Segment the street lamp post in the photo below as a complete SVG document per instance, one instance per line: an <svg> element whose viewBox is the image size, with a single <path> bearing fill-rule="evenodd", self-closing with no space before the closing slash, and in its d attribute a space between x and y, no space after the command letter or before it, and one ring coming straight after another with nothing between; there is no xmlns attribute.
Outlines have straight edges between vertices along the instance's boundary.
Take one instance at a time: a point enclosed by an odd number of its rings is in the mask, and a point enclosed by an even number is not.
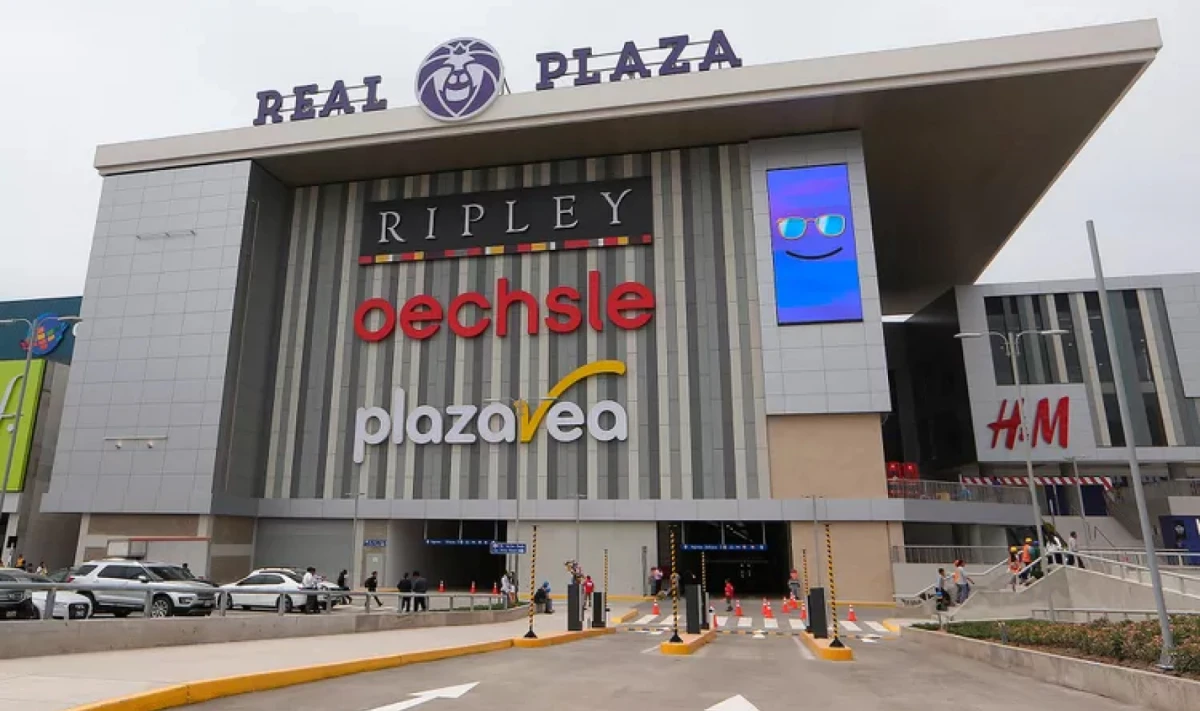
<svg viewBox="0 0 1200 711"><path fill-rule="evenodd" d="M956 334L955 339L973 339L987 337L995 337L1001 340L1008 355L1017 391L1017 406L1020 418L1020 429L1023 441L1028 486L1033 507L1035 530L1041 555L1045 556L1046 551L1043 532L1040 506L1034 475L1032 456L1032 432L1028 425L1023 382L1020 376L1017 358L1019 351L1021 338L1031 336L1060 336L1069 333L1064 329L1031 329L1013 333L1002 333L993 331L983 332L964 332Z"/></svg>
<svg viewBox="0 0 1200 711"><path fill-rule="evenodd" d="M44 318L40 316L31 320L23 318L12 318L0 320L0 326L23 323L27 326L26 349L26 355L13 426L13 436L7 453L3 480L0 484L0 517L3 517L3 510L9 485L16 448L16 438L20 431L23 407L33 355L33 345L35 341L38 328L43 322ZM78 316L53 317L60 322L77 322L82 319ZM7 525L2 535L7 536Z"/></svg>

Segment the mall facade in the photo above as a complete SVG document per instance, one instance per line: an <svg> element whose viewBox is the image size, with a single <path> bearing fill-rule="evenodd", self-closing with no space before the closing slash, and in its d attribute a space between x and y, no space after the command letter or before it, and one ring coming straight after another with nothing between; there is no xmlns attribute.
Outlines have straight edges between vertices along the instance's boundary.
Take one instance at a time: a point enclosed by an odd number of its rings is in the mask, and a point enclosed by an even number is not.
<svg viewBox="0 0 1200 711"><path fill-rule="evenodd" d="M975 278L1150 62L1161 42L1150 21L762 66L744 66L730 37L665 38L637 53L628 43L612 67L579 66L574 52L539 54L539 91L506 94L500 55L483 40L456 40L436 48L417 70L417 107L386 106L390 84L380 77L260 92L252 127L99 147L95 161L104 181L53 476L40 510L81 515L76 560L118 551L186 561L216 579L229 580L259 565L315 565L328 574L380 572L389 584L412 568L449 585L491 585L506 562L488 543L538 540L538 578L560 582L570 558L599 575L607 552L613 594L640 594L650 566L667 563L674 530L683 568L697 570L704 551L711 579L731 578L746 591L782 591L788 569L808 563L814 582L824 575L824 540L814 541L813 518L830 526L841 598L888 601L895 590L890 559L911 526L925 523L997 529L1028 524L1031 507L997 497L889 496L885 439L897 395L882 316L926 310ZM529 580L527 555L516 557L522 583Z"/></svg>

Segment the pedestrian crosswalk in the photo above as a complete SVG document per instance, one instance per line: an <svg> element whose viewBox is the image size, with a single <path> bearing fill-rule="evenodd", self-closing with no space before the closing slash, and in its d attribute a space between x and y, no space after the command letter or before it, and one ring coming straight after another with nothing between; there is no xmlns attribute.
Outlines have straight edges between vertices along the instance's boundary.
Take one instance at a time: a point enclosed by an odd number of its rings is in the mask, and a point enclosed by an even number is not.
<svg viewBox="0 0 1200 711"><path fill-rule="evenodd" d="M718 631L733 634L798 634L805 629L805 623L796 617L763 618L759 616L752 617L748 616L738 617L727 615L713 615L712 622ZM647 614L621 626L625 630L655 633L675 626L674 617L670 614L663 615ZM894 634L883 624L876 621L860 621L838 620L838 631L842 634L860 634L885 636ZM679 624L682 629L685 623L684 616L680 615Z"/></svg>

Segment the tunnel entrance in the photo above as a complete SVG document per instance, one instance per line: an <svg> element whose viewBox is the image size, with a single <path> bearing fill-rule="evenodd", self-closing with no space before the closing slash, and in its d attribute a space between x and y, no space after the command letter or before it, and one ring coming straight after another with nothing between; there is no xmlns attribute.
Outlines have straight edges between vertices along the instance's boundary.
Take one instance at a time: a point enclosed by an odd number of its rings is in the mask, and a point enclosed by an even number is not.
<svg viewBox="0 0 1200 711"><path fill-rule="evenodd" d="M492 554L489 549L492 541L506 541L506 522L493 520L425 520L424 525L424 542L429 571L427 575L432 589L443 580L448 589L467 590L473 581L480 592L490 592L493 583L499 580L504 571L506 556Z"/></svg>
<svg viewBox="0 0 1200 711"><path fill-rule="evenodd" d="M679 523L660 522L658 526L658 560L666 575L670 572L670 529L675 526L678 564L683 585L701 582L703 562L707 564L707 591L711 597L721 597L726 578L733 583L736 597L765 596L776 597L786 593L791 564L789 529L787 522L723 522L690 521ZM669 589L669 578L664 577L664 588Z"/></svg>

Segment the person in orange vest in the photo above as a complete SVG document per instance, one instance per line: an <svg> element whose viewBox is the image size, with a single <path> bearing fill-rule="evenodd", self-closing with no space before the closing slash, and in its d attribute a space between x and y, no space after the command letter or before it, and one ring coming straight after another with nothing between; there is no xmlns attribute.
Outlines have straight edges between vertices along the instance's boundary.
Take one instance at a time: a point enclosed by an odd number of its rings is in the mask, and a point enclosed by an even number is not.
<svg viewBox="0 0 1200 711"><path fill-rule="evenodd" d="M1033 561L1033 546L1032 539L1027 537L1021 550L1021 556L1022 570L1020 577L1022 583L1027 582L1030 571L1029 567Z"/></svg>
<svg viewBox="0 0 1200 711"><path fill-rule="evenodd" d="M724 585L724 596L726 604L726 612L733 612L733 605L734 587L731 581L727 578Z"/></svg>

